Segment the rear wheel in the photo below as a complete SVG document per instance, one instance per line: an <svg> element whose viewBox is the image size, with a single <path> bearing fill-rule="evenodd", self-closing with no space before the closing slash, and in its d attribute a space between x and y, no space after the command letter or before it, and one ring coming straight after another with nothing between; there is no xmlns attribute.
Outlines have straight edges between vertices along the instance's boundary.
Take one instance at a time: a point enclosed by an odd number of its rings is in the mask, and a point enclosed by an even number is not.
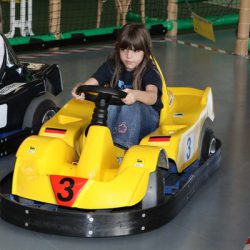
<svg viewBox="0 0 250 250"><path fill-rule="evenodd" d="M203 163L209 158L216 152L216 139L214 135L214 133L211 129L207 128L205 131L202 142L202 146L200 160L201 164Z"/></svg>

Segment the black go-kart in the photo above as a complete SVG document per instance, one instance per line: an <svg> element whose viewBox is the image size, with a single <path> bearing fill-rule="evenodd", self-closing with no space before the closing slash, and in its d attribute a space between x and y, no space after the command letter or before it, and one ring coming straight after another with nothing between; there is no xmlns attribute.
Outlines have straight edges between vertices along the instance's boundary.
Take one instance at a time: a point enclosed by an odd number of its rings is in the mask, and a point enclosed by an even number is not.
<svg viewBox="0 0 250 250"><path fill-rule="evenodd" d="M23 139L32 134L38 133L42 124L53 116L58 110L59 101L58 100L58 95L63 90L61 75L59 67L55 64L51 66L44 64L20 62L17 56L4 35L0 33L0 158L16 151Z"/></svg>

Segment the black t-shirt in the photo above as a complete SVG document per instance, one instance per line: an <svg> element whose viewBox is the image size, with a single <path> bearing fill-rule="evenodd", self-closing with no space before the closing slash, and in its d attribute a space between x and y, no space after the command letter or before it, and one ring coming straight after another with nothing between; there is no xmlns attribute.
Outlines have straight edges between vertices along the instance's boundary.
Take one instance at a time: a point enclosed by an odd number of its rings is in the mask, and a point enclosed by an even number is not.
<svg viewBox="0 0 250 250"><path fill-rule="evenodd" d="M160 111L163 106L161 99L162 91L162 83L160 75L154 64L150 61L143 75L141 85L141 90L145 90L147 85L154 85L157 87L158 91L158 95L156 103L151 106L157 111L160 112ZM100 86L103 86L110 83L112 79L114 70L114 61L108 60L102 64L92 76L94 78L97 80ZM127 71L124 67L124 69L121 74L120 78L116 84L117 88L122 90L126 88L128 88L132 89L133 87L132 81L133 79L133 71Z"/></svg>

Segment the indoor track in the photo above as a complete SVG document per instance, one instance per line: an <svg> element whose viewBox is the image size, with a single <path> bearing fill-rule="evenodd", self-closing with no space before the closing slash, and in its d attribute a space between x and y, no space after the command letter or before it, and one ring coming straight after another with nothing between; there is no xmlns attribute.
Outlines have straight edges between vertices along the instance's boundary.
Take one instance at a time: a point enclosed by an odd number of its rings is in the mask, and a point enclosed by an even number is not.
<svg viewBox="0 0 250 250"><path fill-rule="evenodd" d="M209 85L213 91L216 117L214 124L215 135L222 141L222 159L220 169L204 184L175 218L171 222L160 228L144 234L113 238L98 238L94 239L67 237L38 233L14 226L0 219L0 250L48 250L95 250L99 249L106 250L125 250L129 249L142 250L234 250L243 249L245 242L250 234L250 198L249 194L250 186L250 156L249 152L250 142L250 135L249 131L250 123L250 95L250 66L249 59L231 55L234 49L235 39L233 30L216 31L217 42L215 44L208 42L194 34L180 35L177 42L168 41L155 38L153 43L155 56L160 64L169 86L183 86L199 88L204 88ZM18 54L22 61L44 62L49 64L58 63L61 69L64 85L64 90L62 94L62 102L69 100L72 87L79 81L83 81L91 75L94 71L106 58L111 51L110 42L107 46L99 45L91 45L74 48L66 48L29 54ZM14 162L14 155L0 159L0 172L1 178L12 170ZM207 42L207 47L197 46L201 43Z"/></svg>

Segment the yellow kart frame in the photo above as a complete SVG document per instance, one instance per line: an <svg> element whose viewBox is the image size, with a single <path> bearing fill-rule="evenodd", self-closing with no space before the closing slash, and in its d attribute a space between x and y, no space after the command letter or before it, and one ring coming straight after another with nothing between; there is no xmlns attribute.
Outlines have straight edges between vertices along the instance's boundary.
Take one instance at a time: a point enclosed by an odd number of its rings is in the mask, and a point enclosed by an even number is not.
<svg viewBox="0 0 250 250"><path fill-rule="evenodd" d="M2 202L2 217L6 220L18 225L24 223L16 215L20 213L20 209L26 208L30 217L30 210L33 210L33 223L29 228L36 230L62 234L77 235L89 237L123 235L136 233L155 228L165 223L173 217L185 203L186 196L190 196L189 192L194 192L202 181L219 166L220 158L220 143L214 136L210 126L214 118L213 100L211 88L208 87L204 90L182 87L167 88L164 78L159 68L163 80L162 99L164 106L161 110L159 128L142 139L139 144L126 150L118 147L113 144L111 133L105 125L105 121L107 102L102 106L103 100L100 95L94 96L97 108L91 101L86 100L82 102L72 99L50 120L43 125L38 136L32 136L26 139L19 148L13 177L12 190L11 196L3 195ZM179 189L169 193L168 177L172 174L176 177L186 176L189 171L188 177L178 180ZM77 218L79 226L76 230L72 229L72 217ZM45 204L54 207L48 212L40 207ZM59 219L55 219L55 214L64 220L64 225L56 229L60 224ZM10 215L8 207L15 208L15 215ZM97 221L96 230L92 230L93 221ZM87 92L93 97L91 86ZM111 100L116 99L118 94L114 93ZM107 219L109 218L108 226L103 226ZM133 226L130 220L138 220ZM156 218L160 214L159 207L163 218ZM71 219L66 219L69 210ZM104 93L105 99L108 95Z"/></svg>

